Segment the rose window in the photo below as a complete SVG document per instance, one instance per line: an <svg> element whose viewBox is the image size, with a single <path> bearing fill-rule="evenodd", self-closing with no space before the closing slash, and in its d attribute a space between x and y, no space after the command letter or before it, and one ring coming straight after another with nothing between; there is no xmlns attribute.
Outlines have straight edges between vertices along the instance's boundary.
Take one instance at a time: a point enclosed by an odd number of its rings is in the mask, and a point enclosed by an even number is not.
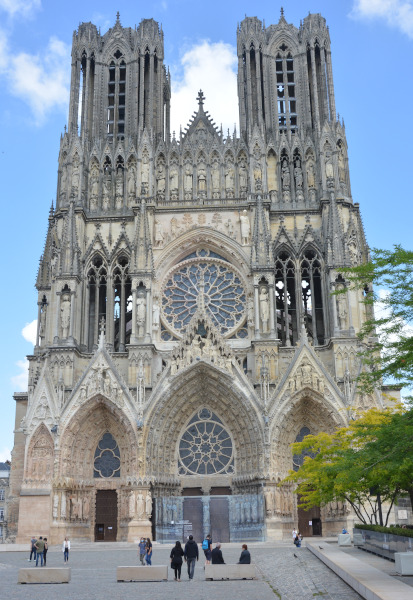
<svg viewBox="0 0 413 600"><path fill-rule="evenodd" d="M214 325L222 335L233 334L244 324L246 299L245 289L240 276L228 262L214 254L207 251L200 251L196 257L187 259L177 265L170 273L164 286L162 300L162 314L165 325L174 332L182 334L197 309L205 308Z"/></svg>
<svg viewBox="0 0 413 600"><path fill-rule="evenodd" d="M179 448L179 475L194 475L230 474L234 472L234 463L232 439L217 416L208 409L204 408L199 411L190 422L180 441Z"/></svg>
<svg viewBox="0 0 413 600"><path fill-rule="evenodd" d="M96 448L94 459L94 478L120 477L120 453L118 445L116 441L111 434L107 432L103 435Z"/></svg>

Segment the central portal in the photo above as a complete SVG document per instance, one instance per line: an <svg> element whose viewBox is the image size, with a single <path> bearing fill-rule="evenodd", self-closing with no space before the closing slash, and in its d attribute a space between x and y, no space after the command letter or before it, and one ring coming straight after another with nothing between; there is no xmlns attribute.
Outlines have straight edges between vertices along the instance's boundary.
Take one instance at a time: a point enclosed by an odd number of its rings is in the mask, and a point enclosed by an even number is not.
<svg viewBox="0 0 413 600"><path fill-rule="evenodd" d="M117 535L117 492L113 490L98 490L96 494L96 498L95 541L116 541Z"/></svg>

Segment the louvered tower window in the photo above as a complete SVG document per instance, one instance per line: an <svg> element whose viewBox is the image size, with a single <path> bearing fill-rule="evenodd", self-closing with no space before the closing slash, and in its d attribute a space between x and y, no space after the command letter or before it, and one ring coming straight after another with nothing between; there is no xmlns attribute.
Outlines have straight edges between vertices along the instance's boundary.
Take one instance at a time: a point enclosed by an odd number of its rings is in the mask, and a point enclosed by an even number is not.
<svg viewBox="0 0 413 600"><path fill-rule="evenodd" d="M276 55L276 72L277 94L277 108L279 129L283 130L290 129L293 133L297 128L297 109L294 68L294 62L292 56L287 47L283 44L280 48L280 52Z"/></svg>
<svg viewBox="0 0 413 600"><path fill-rule="evenodd" d="M123 138L125 131L126 88L126 64L122 57L121 51L117 50L114 55L114 59L109 66L108 89L107 124L107 134L109 138L117 137L119 140Z"/></svg>

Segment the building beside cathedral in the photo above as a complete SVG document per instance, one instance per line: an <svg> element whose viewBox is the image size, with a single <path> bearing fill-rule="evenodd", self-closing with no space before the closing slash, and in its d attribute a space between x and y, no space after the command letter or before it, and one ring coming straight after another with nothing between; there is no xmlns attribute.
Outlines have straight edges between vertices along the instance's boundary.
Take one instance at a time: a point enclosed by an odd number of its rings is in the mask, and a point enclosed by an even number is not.
<svg viewBox="0 0 413 600"><path fill-rule="evenodd" d="M339 270L367 259L367 248L358 205L352 199L345 130L336 113L329 31L322 15L310 13L298 27L287 23L282 12L279 22L266 28L258 18L245 18L237 28L239 133L226 134L214 124L201 90L193 104L196 109L185 130L176 135L170 131L171 79L164 62L163 32L153 19L144 19L136 29L121 26L120 20L103 36L92 23L82 23L73 36L69 121L60 143L56 202L49 215L47 237L37 277L38 303L37 342L30 360L28 393L15 395L16 419L8 515L9 536L24 543L37 531L56 544L67 534L72 540L134 540L143 535L171 542L191 530L198 541L208 532L221 541L281 539L297 524L303 535L336 534L352 518L345 505L336 504L306 512L298 508L291 485L277 485L303 458L292 454L290 444L306 435L347 425L354 410L383 405L383 395L359 396L354 381L360 370L357 335L366 317L358 291L332 297L331 292L348 287Z"/></svg>

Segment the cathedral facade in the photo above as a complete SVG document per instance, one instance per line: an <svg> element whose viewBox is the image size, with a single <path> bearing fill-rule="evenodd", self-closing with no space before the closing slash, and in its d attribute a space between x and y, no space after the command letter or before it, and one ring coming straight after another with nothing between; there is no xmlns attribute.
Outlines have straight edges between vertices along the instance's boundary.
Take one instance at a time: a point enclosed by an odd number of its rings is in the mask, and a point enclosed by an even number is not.
<svg viewBox="0 0 413 600"><path fill-rule="evenodd" d="M9 534L20 543L38 531L55 544L67 536L80 540L134 540L142 535L169 542L191 531L199 542L208 532L221 541L283 539L297 524L304 535L337 533L351 518L345 505L337 504L302 512L290 485L278 485L292 467L298 470L303 457L293 456L290 445L305 436L346 426L354 410L383 405L382 395L359 396L354 381L360 370L357 335L366 317L359 292L351 291L339 268L366 261L368 253L358 205L352 199L344 124L336 116L329 32L323 17L310 13L297 28L282 16L277 24L266 27L256 18L245 18L237 28L239 132L225 133L215 125L200 90L188 126L178 134L170 131L171 80L164 62L163 32L153 19L143 20L136 29L121 26L120 20L103 36L92 23L82 23L73 36L69 123L61 139L55 208L50 209L47 236L37 277L38 303L37 343L30 361L28 393L16 395L16 424L9 498ZM337 289L346 290L340 297L331 295Z"/></svg>

